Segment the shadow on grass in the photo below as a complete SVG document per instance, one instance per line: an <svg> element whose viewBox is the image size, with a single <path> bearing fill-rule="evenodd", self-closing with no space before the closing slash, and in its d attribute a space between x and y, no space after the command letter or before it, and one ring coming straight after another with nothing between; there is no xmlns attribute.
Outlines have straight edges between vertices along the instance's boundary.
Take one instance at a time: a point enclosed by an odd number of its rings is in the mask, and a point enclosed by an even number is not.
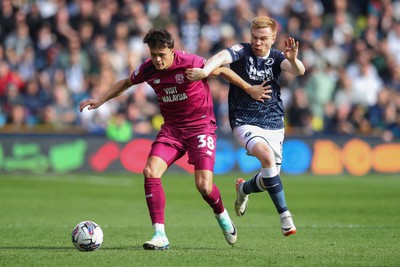
<svg viewBox="0 0 400 267"><path fill-rule="evenodd" d="M72 250L76 248L70 247L54 247L36 246L0 246L0 250Z"/></svg>
<svg viewBox="0 0 400 267"><path fill-rule="evenodd" d="M69 251L74 250L79 251L76 248L68 246L57 246L52 247L48 246L0 246L0 250L58 250ZM143 246L128 246L124 247L103 247L99 249L101 250L113 251L122 250L143 250Z"/></svg>

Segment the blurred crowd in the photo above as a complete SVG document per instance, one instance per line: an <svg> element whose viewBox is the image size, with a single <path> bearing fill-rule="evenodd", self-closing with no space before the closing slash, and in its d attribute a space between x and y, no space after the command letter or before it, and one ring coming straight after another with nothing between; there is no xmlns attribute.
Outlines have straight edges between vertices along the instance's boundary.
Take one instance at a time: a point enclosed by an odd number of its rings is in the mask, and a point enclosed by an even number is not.
<svg viewBox="0 0 400 267"><path fill-rule="evenodd" d="M287 37L292 36L300 42L299 56L306 66L306 75L299 79L283 73L281 77L282 96L286 109L286 134L313 135L319 134L380 136L387 141L400 137L400 0L247 0L57 0L2 0L0 8L0 131L16 132L40 129L59 131L82 131L97 134L104 134L116 140L125 141L137 135L155 133L162 123L155 95L147 84L135 85L121 96L106 103L97 110L78 112L78 104L82 99L99 96L107 90L119 79L127 76L145 59L149 57L148 50L141 40L151 27L166 28L174 35L177 49L200 55L207 58L216 52L238 42L249 41L250 35L249 29L252 19L257 16L267 15L277 19L279 26L275 47L282 50ZM217 119L220 133L229 133L227 98L229 86L223 79L214 78L210 79Z"/></svg>

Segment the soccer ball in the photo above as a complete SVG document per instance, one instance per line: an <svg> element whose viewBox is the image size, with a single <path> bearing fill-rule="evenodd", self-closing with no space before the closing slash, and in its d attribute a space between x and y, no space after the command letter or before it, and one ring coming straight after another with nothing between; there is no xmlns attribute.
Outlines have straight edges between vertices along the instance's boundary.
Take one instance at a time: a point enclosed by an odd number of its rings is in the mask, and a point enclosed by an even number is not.
<svg viewBox="0 0 400 267"><path fill-rule="evenodd" d="M94 222L90 221L83 221L76 225L72 233L72 242L77 249L81 251L93 251L99 249L103 241L103 234L102 230L99 225Z"/></svg>

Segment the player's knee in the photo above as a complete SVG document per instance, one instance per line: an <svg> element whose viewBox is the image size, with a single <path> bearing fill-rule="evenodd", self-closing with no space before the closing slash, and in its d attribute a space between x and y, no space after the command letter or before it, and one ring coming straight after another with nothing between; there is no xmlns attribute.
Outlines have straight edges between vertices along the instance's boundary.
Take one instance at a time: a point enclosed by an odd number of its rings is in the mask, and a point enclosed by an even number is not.
<svg viewBox="0 0 400 267"><path fill-rule="evenodd" d="M207 184L209 183L203 182L201 183L196 183L196 187L200 194L204 196L209 196L207 195L211 194L212 189L212 185Z"/></svg>
<svg viewBox="0 0 400 267"><path fill-rule="evenodd" d="M274 158L268 155L268 153L264 153L259 159L263 167L264 166L271 166L275 164L275 162Z"/></svg>
<svg viewBox="0 0 400 267"><path fill-rule="evenodd" d="M262 144L264 145L258 145L253 148L253 155L257 157L257 158L263 166L271 166L275 164L275 159L274 154L270 147L268 145Z"/></svg>
<svg viewBox="0 0 400 267"><path fill-rule="evenodd" d="M149 164L147 164L144 169L143 172L144 177L147 178L159 178L161 176L158 172L158 170L151 165Z"/></svg>

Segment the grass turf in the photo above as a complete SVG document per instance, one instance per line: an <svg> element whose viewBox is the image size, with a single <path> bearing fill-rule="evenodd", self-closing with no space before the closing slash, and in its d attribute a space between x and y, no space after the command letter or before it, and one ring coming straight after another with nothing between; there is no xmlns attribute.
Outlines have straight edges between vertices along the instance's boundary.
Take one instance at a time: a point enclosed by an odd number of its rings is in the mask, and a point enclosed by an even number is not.
<svg viewBox="0 0 400 267"><path fill-rule="evenodd" d="M233 203L235 198L234 183L237 174L218 176L214 180L220 189L225 204L238 229L238 241L233 247L227 244L210 209L195 189L194 180L191 175L179 173L167 173L163 179L167 199L166 214L166 228L171 247L170 251L144 251L141 244L152 236L152 229L143 193L143 178L138 175L125 174L107 175L86 174L72 175L6 175L2 173L0 177L0 266L215 266L400 266L400 228L398 223L400 218L400 177L396 175L370 175L363 177L337 176L332 177L298 176L282 175L288 204L299 232L295 236L285 237L280 233L279 218L267 194L254 194L250 196L249 208L245 216L240 219L234 215ZM69 236L74 226L82 220L92 220L100 224L104 233L104 242L100 250L93 252L80 252L73 247Z"/></svg>

